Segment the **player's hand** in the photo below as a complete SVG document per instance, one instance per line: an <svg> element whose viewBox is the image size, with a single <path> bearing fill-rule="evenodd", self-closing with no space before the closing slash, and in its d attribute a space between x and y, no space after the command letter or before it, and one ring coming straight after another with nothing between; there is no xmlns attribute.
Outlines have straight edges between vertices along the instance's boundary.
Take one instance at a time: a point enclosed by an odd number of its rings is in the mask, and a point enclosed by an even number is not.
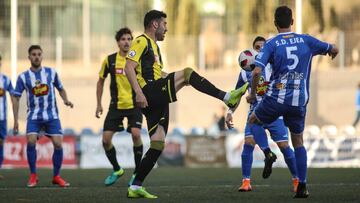
<svg viewBox="0 0 360 203"><path fill-rule="evenodd" d="M233 127L233 117L231 113L227 113L225 120L226 124L228 128L228 129L232 129Z"/></svg>
<svg viewBox="0 0 360 203"><path fill-rule="evenodd" d="M17 135L19 131L19 125L17 121L14 121L13 132L14 135Z"/></svg>
<svg viewBox="0 0 360 203"><path fill-rule="evenodd" d="M138 107L142 108L146 108L148 105L147 99L146 98L142 91L141 91L137 93L136 94L136 103Z"/></svg>
<svg viewBox="0 0 360 203"><path fill-rule="evenodd" d="M256 100L256 96L251 94L249 94L246 98L247 102L251 104L255 102Z"/></svg>
<svg viewBox="0 0 360 203"><path fill-rule="evenodd" d="M68 101L64 101L64 103L65 105L71 107L69 108L73 108L74 107L73 103L67 100Z"/></svg>
<svg viewBox="0 0 360 203"><path fill-rule="evenodd" d="M100 104L99 106L97 106L96 112L95 116L97 117L95 118L100 118L100 114L101 116L103 112L103 108Z"/></svg>
<svg viewBox="0 0 360 203"><path fill-rule="evenodd" d="M331 45L334 47L328 52L328 55L332 58L330 59L334 59L337 55L339 51L337 47L335 45Z"/></svg>

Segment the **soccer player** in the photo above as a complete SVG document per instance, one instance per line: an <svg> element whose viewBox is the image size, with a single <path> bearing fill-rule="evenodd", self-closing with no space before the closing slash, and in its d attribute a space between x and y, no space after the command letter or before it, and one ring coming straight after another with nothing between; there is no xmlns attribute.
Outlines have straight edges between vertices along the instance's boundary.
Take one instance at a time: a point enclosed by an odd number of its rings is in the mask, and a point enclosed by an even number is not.
<svg viewBox="0 0 360 203"><path fill-rule="evenodd" d="M10 93L12 104L14 99L13 95L14 91L11 81L7 76L1 73L0 74L0 168L1 168L4 157L4 144L7 133L7 101L6 92ZM0 55L0 69L2 65L2 59ZM3 176L0 175L0 179L3 179Z"/></svg>
<svg viewBox="0 0 360 203"><path fill-rule="evenodd" d="M279 116L283 116L285 125L289 128L291 135L292 143L295 150L295 156L299 182L294 198L307 198L309 194L306 185L307 161L307 152L303 145L303 134L307 104L309 99L309 87L312 57L321 54L323 55L328 54L333 58L338 54L338 49L333 45L321 41L309 35L295 33L290 30L293 23L292 10L286 6L281 6L276 9L274 22L279 34L272 38L267 40L261 52L257 55L252 77L251 92L247 97L248 103L254 103L256 100L256 87L258 86L262 70L266 68L266 64L270 63L273 69L268 90L262 101L256 107L252 113L249 120L250 127L252 134L258 134L263 131L262 124L270 124L277 120Z"/></svg>
<svg viewBox="0 0 360 203"><path fill-rule="evenodd" d="M191 68L186 68L182 70L168 74L162 71L163 67L163 61L157 41L163 41L167 30L166 13L155 10L148 11L144 18L144 23L145 33L135 39L128 53L125 68L126 73L130 83L136 94L136 100L147 120L147 125L150 138L150 148L146 153L140 164L134 180L130 184L128 191L128 198L157 198L157 196L150 194L142 186L144 179L152 169L158 159L164 148L164 140L168 129L169 115L169 103L177 101L176 93L186 85L190 85L199 91L225 102L229 107L233 107L238 104L242 95L247 91L248 83L238 89L227 93L217 88L206 79L202 77Z"/></svg>
<svg viewBox="0 0 360 203"><path fill-rule="evenodd" d="M26 129L27 141L27 158L31 174L27 184L28 187L36 187L38 180L36 169L37 152L36 151L36 143L40 130L44 130L46 135L51 139L54 147L54 151L52 159L53 163L53 176L52 183L60 186L61 187L68 187L70 184L60 177L60 170L63 159L63 151L62 146L63 134L59 118L56 102L55 88L57 89L65 105L73 108L73 104L68 100L66 92L56 72L53 68L45 67L41 65L43 51L39 45L31 45L28 50L28 57L31 63L30 69L20 74L18 77L14 94L16 98L14 104L14 133L17 134L19 126L18 123L18 119L19 101L23 91L25 90L27 95L27 103L28 107L27 114L27 125Z"/></svg>
<svg viewBox="0 0 360 203"><path fill-rule="evenodd" d="M135 98L135 94L132 89L126 76L124 71L126 59L126 55L129 50L133 37L130 29L125 27L116 32L115 39L120 50L108 56L104 60L99 75L99 79L97 83L97 102L96 117L99 118L103 111L101 101L105 79L110 73L111 81L110 87L111 99L108 113L104 123L102 140L105 153L113 168L113 172L105 180L105 185L108 186L114 184L118 178L124 174L124 170L119 165L116 156L116 150L112 143L112 138L115 132L124 130L123 123L123 119L127 118L128 121L127 130L132 135L135 164L135 169L134 174L135 174L141 160L143 152L143 147L140 133L142 122L142 114L140 109L136 107Z"/></svg>
<svg viewBox="0 0 360 203"><path fill-rule="evenodd" d="M252 189L250 181L254 147L256 142L265 154L265 165L263 173L263 178L268 178L272 171L272 165L275 161L277 157L270 149L268 143L265 129L269 131L272 139L275 141L283 154L287 165L291 173L293 180L293 190L296 191L298 181L294 151L288 146L288 133L283 121L282 116L269 125L264 125L261 134L257 134L253 135L251 132L248 124L246 124L244 132L245 138L242 154L242 171L243 177L242 184L239 188L239 191L244 192L251 191ZM249 116L263 96L266 92L269 82L272 70L269 63L262 71L261 77L256 93L257 97L255 102L250 105L250 109L248 115ZM241 70L236 86L239 87L247 82L251 83L251 72L249 71ZM253 40L253 47L258 53L265 42L265 38L258 36ZM226 121L229 127L233 127L233 121L232 112L236 109L229 109L228 113L226 117Z"/></svg>

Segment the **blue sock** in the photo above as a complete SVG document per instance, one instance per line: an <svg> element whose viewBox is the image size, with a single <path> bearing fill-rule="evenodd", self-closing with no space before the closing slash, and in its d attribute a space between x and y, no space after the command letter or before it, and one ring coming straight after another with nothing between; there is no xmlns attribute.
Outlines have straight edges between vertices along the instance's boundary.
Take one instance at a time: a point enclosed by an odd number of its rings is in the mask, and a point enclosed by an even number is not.
<svg viewBox="0 0 360 203"><path fill-rule="evenodd" d="M269 147L267 136L264 128L263 127L263 126L256 124L251 124L250 127L251 132L254 137L254 139L256 143L263 151L270 148Z"/></svg>
<svg viewBox="0 0 360 203"><path fill-rule="evenodd" d="M0 145L0 168L1 168L3 161L3 155L4 157L3 152L4 148L3 150L3 145Z"/></svg>
<svg viewBox="0 0 360 203"><path fill-rule="evenodd" d="M30 168L31 174L36 173L36 162L37 158L36 149L36 144L32 145L33 144L27 144L27 155L28 163Z"/></svg>
<svg viewBox="0 0 360 203"><path fill-rule="evenodd" d="M52 156L53 166L53 172L54 176L55 176L59 175L61 166L62 165L63 157L63 149L61 148L59 149L54 149L53 158Z"/></svg>
<svg viewBox="0 0 360 203"><path fill-rule="evenodd" d="M245 178L250 179L251 173L252 164L253 160L253 156L254 146L248 144L244 144L242 153L241 158L242 156L242 173L244 180Z"/></svg>
<svg viewBox="0 0 360 203"><path fill-rule="evenodd" d="M295 157L294 151L288 146L287 148L283 149L281 149L281 153L282 152L286 163L290 171L293 178L297 178L298 177L297 170L296 162Z"/></svg>
<svg viewBox="0 0 360 203"><path fill-rule="evenodd" d="M295 148L295 157L296 161L297 169L299 180L300 183L306 183L307 167L307 154L306 150L303 145L302 147Z"/></svg>

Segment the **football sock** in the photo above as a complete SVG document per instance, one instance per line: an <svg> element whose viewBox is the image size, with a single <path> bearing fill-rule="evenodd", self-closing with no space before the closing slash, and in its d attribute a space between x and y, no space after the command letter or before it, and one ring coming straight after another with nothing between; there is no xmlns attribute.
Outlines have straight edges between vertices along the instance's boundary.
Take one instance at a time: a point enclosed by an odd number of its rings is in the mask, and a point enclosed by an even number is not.
<svg viewBox="0 0 360 203"><path fill-rule="evenodd" d="M244 179L250 179L251 173L251 169L253 160L253 156L254 146L248 144L244 144L242 153L241 157L242 157L241 163L242 161L242 174Z"/></svg>
<svg viewBox="0 0 360 203"><path fill-rule="evenodd" d="M287 148L283 149L281 149L281 153L282 152L286 163L290 171L293 178L297 178L298 177L297 170L296 162L295 157L294 151L288 146Z"/></svg>
<svg viewBox="0 0 360 203"><path fill-rule="evenodd" d="M53 163L53 175L55 176L59 175L63 159L63 150L62 148L58 149L55 148L54 151L52 159Z"/></svg>
<svg viewBox="0 0 360 203"><path fill-rule="evenodd" d="M197 90L208 95L216 98L222 101L223 101L224 98L226 94L227 93L221 90L216 87L206 79L194 71L193 71L190 76L189 80L189 84Z"/></svg>
<svg viewBox="0 0 360 203"><path fill-rule="evenodd" d="M116 171L120 170L121 167L119 166L116 156L116 151L114 146L111 146L113 147L109 150L105 150L106 155L108 159L112 165L113 166L113 170Z"/></svg>
<svg viewBox="0 0 360 203"><path fill-rule="evenodd" d="M134 173L135 175L137 171L141 161L143 153L143 146L142 144L138 146L133 145L135 146L133 146L134 157L135 163L135 168Z"/></svg>
<svg viewBox="0 0 360 203"><path fill-rule="evenodd" d="M137 171L135 178L133 182L133 185L136 185L141 186L143 182L146 177L150 172L156 163L156 162L160 156L164 147L164 142L162 141L151 141L151 144L149 149L146 153L143 159L142 159Z"/></svg>
<svg viewBox="0 0 360 203"><path fill-rule="evenodd" d="M295 157L297 169L299 180L300 183L306 183L307 167L307 153L305 148L303 147L305 146L300 146L302 147L295 148Z"/></svg>
<svg viewBox="0 0 360 203"><path fill-rule="evenodd" d="M3 145L0 145L0 168L1 168L3 160L3 152L4 148L3 150Z"/></svg>
<svg viewBox="0 0 360 203"><path fill-rule="evenodd" d="M27 156L28 162L30 169L31 173L34 174L36 173L36 162L37 158L36 149L36 144L27 144Z"/></svg>

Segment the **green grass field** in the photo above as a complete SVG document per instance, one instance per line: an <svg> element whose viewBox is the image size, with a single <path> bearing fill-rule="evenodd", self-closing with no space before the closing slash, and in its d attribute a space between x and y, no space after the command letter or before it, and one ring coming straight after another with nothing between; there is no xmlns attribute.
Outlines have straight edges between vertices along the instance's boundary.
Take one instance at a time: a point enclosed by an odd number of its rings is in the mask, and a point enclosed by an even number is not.
<svg viewBox="0 0 360 203"><path fill-rule="evenodd" d="M71 187L63 189L51 185L51 178L52 170L39 170L38 172L40 181L38 187L29 189L25 187L28 176L28 171L23 169L9 170L0 170L5 179L0 180L0 202L8 203L17 202L118 202L161 202L172 203L183 202L187 203L194 202L214 202L218 203L227 202L258 202L262 203L281 202L324 202L328 203L333 202L339 203L348 202L360 202L360 169L310 169L308 172L308 177L310 196L307 200L292 199L291 184L288 169L279 168L275 168L270 178L265 180L261 178L262 169L253 169L252 192L242 193L238 192L237 189L241 181L241 169L215 168L208 169L166 168L157 168L148 177L144 185L151 192L159 196L158 200L147 200L141 199L135 200L126 198L127 185L131 172L127 170L124 176L113 186L107 187L103 186L103 180L110 171L105 169L87 170L62 170L62 176L71 183Z"/></svg>

